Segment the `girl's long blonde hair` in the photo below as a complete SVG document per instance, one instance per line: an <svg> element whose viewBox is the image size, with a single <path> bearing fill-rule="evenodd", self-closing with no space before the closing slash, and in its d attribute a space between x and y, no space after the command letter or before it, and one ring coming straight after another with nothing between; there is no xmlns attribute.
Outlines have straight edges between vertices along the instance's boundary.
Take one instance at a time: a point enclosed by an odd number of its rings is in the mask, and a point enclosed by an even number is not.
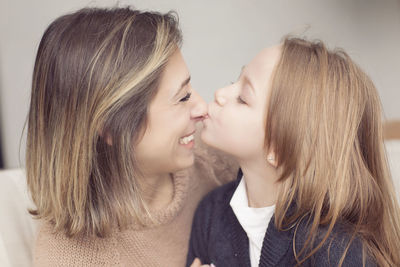
<svg viewBox="0 0 400 267"><path fill-rule="evenodd" d="M310 217L310 230L303 248L299 251L295 251L296 259L299 265L312 256L326 242L334 226L339 223L346 226L352 237L340 261L340 266L343 262L352 238L360 238L367 253L372 256L379 266L400 266L400 212L386 158L382 129L382 113L380 100L377 91L369 77L356 65L344 51L327 49L322 42L310 42L302 39L289 37L284 40L281 57L274 73L266 121L266 147L274 147L279 166L284 170L280 179L283 184L276 207L275 222L279 229L286 229L306 216ZM324 226L328 229L320 243L314 244L319 226ZM289 208L294 206L294 212L288 213Z"/></svg>
<svg viewBox="0 0 400 267"><path fill-rule="evenodd" d="M162 14L151 12L142 12L128 8L101 9L89 8L56 19L46 30L39 45L34 69L28 123L26 161L28 186L37 209L30 212L38 218L51 222L54 226L54 230L65 232L68 236L83 235L107 236L116 224L122 228L133 221L143 222L142 217L146 209L137 179L141 172L135 160L135 145L140 138L146 125L148 106L157 91L158 85L163 69L169 58L181 44L181 35L176 17L174 13Z"/></svg>

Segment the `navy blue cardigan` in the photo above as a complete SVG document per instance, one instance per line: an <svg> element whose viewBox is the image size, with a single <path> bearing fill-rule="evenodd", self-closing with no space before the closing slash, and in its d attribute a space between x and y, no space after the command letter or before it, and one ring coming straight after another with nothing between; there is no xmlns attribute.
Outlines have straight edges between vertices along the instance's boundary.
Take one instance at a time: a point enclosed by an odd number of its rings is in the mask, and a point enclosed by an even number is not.
<svg viewBox="0 0 400 267"><path fill-rule="evenodd" d="M240 181L240 177L238 179L216 189L208 194L200 203L196 211L193 223L187 259L187 266L190 266L195 257L199 257L203 264L209 264L213 263L216 267L250 267L249 248L249 242L246 234L237 219L229 203ZM275 226L273 216L267 229L262 248L259 267L274 266L296 266L295 257L293 251L293 239L296 226L286 231L279 231ZM335 226L330 236L321 249L320 249L310 258L305 261L301 266L337 266L349 241L350 235L342 228ZM342 266L363 266L362 253L362 244L360 239L356 238L352 242L349 248ZM307 227L306 223L300 223L297 228L296 237L296 251L299 252L307 237ZM366 257L366 266L377 266L371 259ZM319 236L323 236L324 228L320 227L319 232ZM321 239L317 237L317 245Z"/></svg>

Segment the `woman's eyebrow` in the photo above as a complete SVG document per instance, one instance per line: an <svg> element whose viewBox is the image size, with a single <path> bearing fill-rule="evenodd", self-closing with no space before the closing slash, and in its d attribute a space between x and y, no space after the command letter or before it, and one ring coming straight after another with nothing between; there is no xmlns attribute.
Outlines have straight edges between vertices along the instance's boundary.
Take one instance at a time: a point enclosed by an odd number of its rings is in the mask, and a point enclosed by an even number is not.
<svg viewBox="0 0 400 267"><path fill-rule="evenodd" d="M188 77L188 78L183 81L180 87L177 91L173 97L174 98L176 98L185 87L187 85L188 85L191 79L191 76Z"/></svg>

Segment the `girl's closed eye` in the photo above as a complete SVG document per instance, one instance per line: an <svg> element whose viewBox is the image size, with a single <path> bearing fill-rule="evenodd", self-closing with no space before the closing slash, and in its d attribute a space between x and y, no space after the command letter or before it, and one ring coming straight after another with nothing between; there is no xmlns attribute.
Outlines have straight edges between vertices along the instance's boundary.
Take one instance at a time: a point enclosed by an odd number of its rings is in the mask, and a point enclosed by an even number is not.
<svg viewBox="0 0 400 267"><path fill-rule="evenodd" d="M240 94L237 98L237 102L240 104L248 104L241 98Z"/></svg>
<svg viewBox="0 0 400 267"><path fill-rule="evenodd" d="M182 98L178 101L181 102L185 102L189 100L191 96L191 93L189 92L185 95L186 96Z"/></svg>

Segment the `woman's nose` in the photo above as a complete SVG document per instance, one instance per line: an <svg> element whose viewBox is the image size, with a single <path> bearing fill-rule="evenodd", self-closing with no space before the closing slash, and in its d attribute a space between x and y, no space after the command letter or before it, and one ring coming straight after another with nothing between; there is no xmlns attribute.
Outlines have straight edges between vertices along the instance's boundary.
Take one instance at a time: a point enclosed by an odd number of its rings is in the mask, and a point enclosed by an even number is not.
<svg viewBox="0 0 400 267"><path fill-rule="evenodd" d="M191 111L191 118L197 120L202 120L207 115L208 111L208 107L206 103L202 97L194 90L192 90L193 105Z"/></svg>

